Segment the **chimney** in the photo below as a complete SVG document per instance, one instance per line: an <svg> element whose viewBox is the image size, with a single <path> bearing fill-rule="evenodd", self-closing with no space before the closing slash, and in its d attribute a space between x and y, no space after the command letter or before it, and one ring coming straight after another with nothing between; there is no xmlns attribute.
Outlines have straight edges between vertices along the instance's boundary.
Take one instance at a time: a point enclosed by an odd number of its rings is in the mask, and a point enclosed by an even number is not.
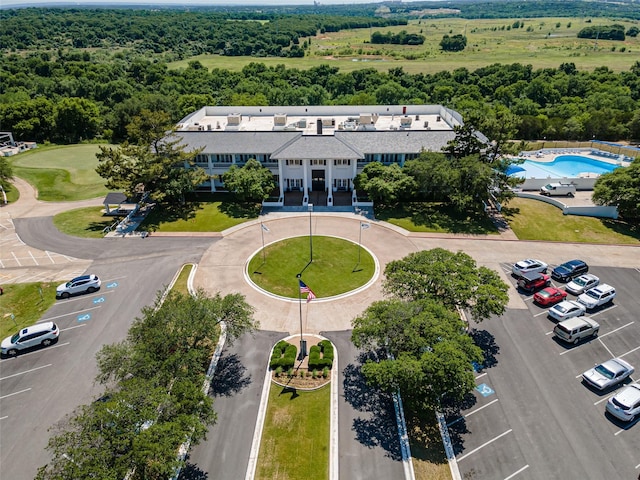
<svg viewBox="0 0 640 480"><path fill-rule="evenodd" d="M406 113L407 107L405 106L403 106L402 110L402 114L405 115Z"/></svg>

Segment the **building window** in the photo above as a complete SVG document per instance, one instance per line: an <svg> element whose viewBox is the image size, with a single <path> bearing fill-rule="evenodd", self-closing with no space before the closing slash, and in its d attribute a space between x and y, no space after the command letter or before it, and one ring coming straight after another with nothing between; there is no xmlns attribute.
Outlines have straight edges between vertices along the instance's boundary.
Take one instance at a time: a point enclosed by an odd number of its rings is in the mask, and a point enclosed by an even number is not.
<svg viewBox="0 0 640 480"><path fill-rule="evenodd" d="M286 165L291 166L301 166L302 164L302 160L300 159L287 159L286 161Z"/></svg>
<svg viewBox="0 0 640 480"><path fill-rule="evenodd" d="M211 156L214 163L229 163L229 164L233 162L233 158L232 155L228 154L216 154Z"/></svg>
<svg viewBox="0 0 640 480"><path fill-rule="evenodd" d="M323 160L317 159L312 159L311 161L311 165L326 165L326 160L322 159Z"/></svg>
<svg viewBox="0 0 640 480"><path fill-rule="evenodd" d="M347 166L351 165L350 160L351 159L334 159L334 165L337 166Z"/></svg>
<svg viewBox="0 0 640 480"><path fill-rule="evenodd" d="M209 156L205 154L198 154L195 159L195 161L196 165L201 166L208 166L208 164Z"/></svg>

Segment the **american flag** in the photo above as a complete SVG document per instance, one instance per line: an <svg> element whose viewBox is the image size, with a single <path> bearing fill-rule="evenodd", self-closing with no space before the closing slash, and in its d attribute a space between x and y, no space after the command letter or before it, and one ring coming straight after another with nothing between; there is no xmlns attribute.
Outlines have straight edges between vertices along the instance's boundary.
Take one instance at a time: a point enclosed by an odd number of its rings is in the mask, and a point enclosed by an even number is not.
<svg viewBox="0 0 640 480"><path fill-rule="evenodd" d="M307 302L309 302L314 299L316 298L316 296L312 290L301 280L299 280L299 283L300 293L307 293Z"/></svg>

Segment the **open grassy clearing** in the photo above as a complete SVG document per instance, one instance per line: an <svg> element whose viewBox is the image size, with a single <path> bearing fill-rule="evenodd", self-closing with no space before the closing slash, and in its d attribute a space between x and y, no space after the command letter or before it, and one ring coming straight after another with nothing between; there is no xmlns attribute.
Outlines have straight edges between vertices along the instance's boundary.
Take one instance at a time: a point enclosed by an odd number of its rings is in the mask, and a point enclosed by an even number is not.
<svg viewBox="0 0 640 480"><path fill-rule="evenodd" d="M313 235L313 262L309 264L310 241L308 236L296 237L283 240L265 247L263 260L262 250L256 253L248 265L248 273L252 281L264 289L278 295L298 299L298 282L296 275L302 272L302 279L313 291L318 298L327 297L347 292L366 284L372 277L375 270L374 258L364 249L358 249L358 245L339 238ZM260 227L256 225L256 236L260 235ZM302 294L305 299L307 294Z"/></svg>
<svg viewBox="0 0 640 480"><path fill-rule="evenodd" d="M638 226L633 227L621 221L569 215L563 215L560 209L547 203L530 199L514 198L501 211L509 223L511 228L520 240L533 240L567 242L613 244L640 244L640 230Z"/></svg>
<svg viewBox="0 0 640 480"><path fill-rule="evenodd" d="M7 284L3 285L4 293L0 298L0 340L15 333L20 329L34 324L51 306L55 301L55 291L58 284L50 283L24 283L20 284Z"/></svg>
<svg viewBox="0 0 640 480"><path fill-rule="evenodd" d="M327 479L329 475L330 385L308 392L282 387L272 383L270 390L255 479L261 480L288 480Z"/></svg>
<svg viewBox="0 0 640 480"><path fill-rule="evenodd" d="M96 173L95 169L98 163L96 156L99 150L98 144L81 144L66 146L44 146L21 154L11 159L14 175L24 179L34 186L38 192L38 199L45 201L72 201L88 199L106 195L108 191L104 186L105 181Z"/></svg>
<svg viewBox="0 0 640 480"><path fill-rule="evenodd" d="M475 235L498 234L498 230L488 217L483 215L477 216L469 216L452 211L443 204L423 202L412 202L402 204L392 209L376 209L376 218L393 224L412 232L451 233L457 233Z"/></svg>
<svg viewBox="0 0 640 480"><path fill-rule="evenodd" d="M584 27L620 23L627 29L631 26L640 24L629 20L594 18L562 18L551 17L528 19L468 19L453 18L412 21L406 26L371 29L357 29L326 33L311 38L311 54L302 58L227 57L214 55L202 55L170 63L168 68L186 68L190 60L199 60L206 68L216 68L238 71L250 62L258 62L270 66L281 64L289 68L306 69L326 63L339 68L342 73L371 67L380 71L401 67L408 73L434 73L445 70L450 71L463 67L472 70L496 63L506 64L517 63L532 65L534 69L557 68L561 63L573 62L578 69L590 71L597 67L605 66L614 71L628 71L635 61L640 61L640 37L627 37L624 42L604 40L578 39L576 34ZM375 45L368 43L373 31L397 33L402 30L426 36L425 44L419 46ZM444 34L452 35L462 34L467 36L467 47L463 52L445 53L440 50L439 44ZM517 21L524 22L524 28L509 28Z"/></svg>
<svg viewBox="0 0 640 480"><path fill-rule="evenodd" d="M63 212L54 216L53 221L55 227L61 232L68 235L87 238L101 238L105 236L104 228L113 224L116 220L114 217L105 217L102 212L103 207L86 207Z"/></svg>

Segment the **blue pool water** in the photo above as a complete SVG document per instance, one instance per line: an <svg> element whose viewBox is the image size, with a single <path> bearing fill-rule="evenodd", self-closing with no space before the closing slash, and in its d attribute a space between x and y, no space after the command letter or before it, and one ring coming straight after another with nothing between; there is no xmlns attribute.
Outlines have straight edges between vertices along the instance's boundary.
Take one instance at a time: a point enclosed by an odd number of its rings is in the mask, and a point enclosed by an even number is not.
<svg viewBox="0 0 640 480"><path fill-rule="evenodd" d="M576 178L585 173L592 173L599 174L608 173L619 167L618 165L601 161L594 159L576 155L563 155L557 157L551 162L541 162L530 160L525 160L522 164L512 165L507 171L508 174L520 177L529 178Z"/></svg>

